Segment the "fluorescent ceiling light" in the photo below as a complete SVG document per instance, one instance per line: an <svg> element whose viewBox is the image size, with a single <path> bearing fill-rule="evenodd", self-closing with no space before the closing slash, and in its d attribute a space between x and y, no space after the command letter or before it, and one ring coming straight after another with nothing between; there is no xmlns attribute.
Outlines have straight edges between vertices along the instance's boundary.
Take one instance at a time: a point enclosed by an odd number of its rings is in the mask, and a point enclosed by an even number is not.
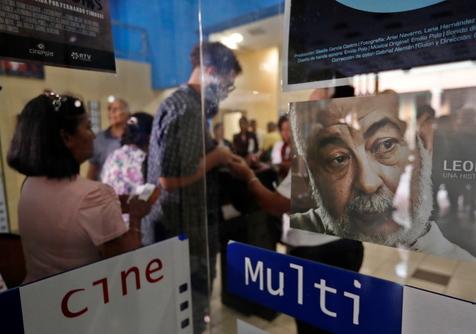
<svg viewBox="0 0 476 334"><path fill-rule="evenodd" d="M229 35L222 37L220 41L221 41L221 43L225 45L229 48L234 50L238 49L238 44L242 42L244 39L243 35L239 33L233 33Z"/></svg>

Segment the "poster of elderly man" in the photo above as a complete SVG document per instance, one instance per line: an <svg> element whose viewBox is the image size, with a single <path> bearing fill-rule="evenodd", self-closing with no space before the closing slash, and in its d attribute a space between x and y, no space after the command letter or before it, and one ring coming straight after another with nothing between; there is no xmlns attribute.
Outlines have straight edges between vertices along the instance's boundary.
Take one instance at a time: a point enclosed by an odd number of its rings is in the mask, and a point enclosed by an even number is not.
<svg viewBox="0 0 476 334"><path fill-rule="evenodd" d="M300 229L413 250L461 260L474 261L476 253L476 225L473 212L464 224L457 223L458 217L445 208L445 229L441 228L442 211L439 204L450 196L448 189L459 179L459 187L475 187L464 177L470 172L465 172L464 157L458 160L449 156L451 150L443 149L444 145L437 140L435 111L430 105L415 105L404 113L400 104L400 97L396 92L388 91L377 95L292 103L290 107L290 117L296 154L293 169L291 227ZM448 173L450 168L454 170L454 179L445 179L443 186L436 182L433 186L434 175ZM461 230L452 231L458 238L450 238L442 232L452 228ZM474 120L476 113L473 109L472 116Z"/></svg>

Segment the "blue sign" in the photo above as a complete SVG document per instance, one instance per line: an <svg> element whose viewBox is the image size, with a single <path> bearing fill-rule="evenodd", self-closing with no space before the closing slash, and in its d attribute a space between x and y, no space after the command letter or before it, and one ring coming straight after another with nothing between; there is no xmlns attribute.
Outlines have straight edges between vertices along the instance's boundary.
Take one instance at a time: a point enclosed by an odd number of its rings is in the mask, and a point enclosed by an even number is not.
<svg viewBox="0 0 476 334"><path fill-rule="evenodd" d="M233 242L228 245L228 254L227 263L229 280L228 285L229 292L295 317L319 328L337 333L376 333L401 334L403 287L394 283L298 258L281 254L239 243Z"/></svg>
<svg viewBox="0 0 476 334"><path fill-rule="evenodd" d="M385 13L399 12L413 10L426 7L442 2L447 0L403 0L393 1L371 0L335 0L341 3L352 8L364 11L372 12Z"/></svg>
<svg viewBox="0 0 476 334"><path fill-rule="evenodd" d="M23 334L24 330L22 312L21 306L20 293L18 288L16 288L0 293L0 315L1 323L0 327L2 333L15 334Z"/></svg>

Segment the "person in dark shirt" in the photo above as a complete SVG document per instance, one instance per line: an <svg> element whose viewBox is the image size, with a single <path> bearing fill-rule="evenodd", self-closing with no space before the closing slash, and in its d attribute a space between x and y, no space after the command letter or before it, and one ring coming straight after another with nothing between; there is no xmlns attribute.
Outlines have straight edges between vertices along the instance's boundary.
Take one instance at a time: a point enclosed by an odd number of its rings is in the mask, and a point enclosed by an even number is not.
<svg viewBox="0 0 476 334"><path fill-rule="evenodd" d="M258 142L257 138L255 134L249 131L249 123L246 117L242 116L239 120L240 132L233 136L233 147L236 154L245 158L249 156L247 155L258 153L259 149Z"/></svg>

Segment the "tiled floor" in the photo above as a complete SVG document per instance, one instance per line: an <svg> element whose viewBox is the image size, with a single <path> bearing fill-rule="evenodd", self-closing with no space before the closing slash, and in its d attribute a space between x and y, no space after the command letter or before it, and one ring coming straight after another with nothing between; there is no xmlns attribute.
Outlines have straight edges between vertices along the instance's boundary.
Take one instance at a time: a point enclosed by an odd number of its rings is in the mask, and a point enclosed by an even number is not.
<svg viewBox="0 0 476 334"><path fill-rule="evenodd" d="M429 255L370 244L365 244L365 258L360 273L416 287L470 301L476 302L476 263L472 263L450 260ZM296 330L293 318L286 315L280 315L274 320L269 322L256 316L245 316L221 304L220 297L220 278L214 280L214 290L212 298L212 319L211 334L236 334L236 322L238 318L271 334L295 334ZM417 269L424 272L425 276L431 277L433 273L440 277L449 276L448 284L444 285L433 282L412 277Z"/></svg>

